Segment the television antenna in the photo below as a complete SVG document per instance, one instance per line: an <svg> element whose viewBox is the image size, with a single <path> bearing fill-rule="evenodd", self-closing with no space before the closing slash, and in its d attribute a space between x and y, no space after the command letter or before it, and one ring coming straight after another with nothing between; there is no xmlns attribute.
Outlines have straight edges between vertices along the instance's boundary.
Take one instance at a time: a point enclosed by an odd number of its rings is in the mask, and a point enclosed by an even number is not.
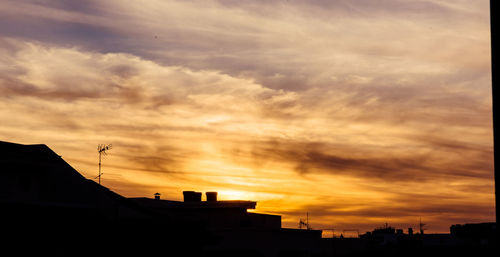
<svg viewBox="0 0 500 257"><path fill-rule="evenodd" d="M422 235L424 234L424 230L428 230L427 229L423 227L427 224L422 223L422 220L420 216L419 226L421 236Z"/></svg>
<svg viewBox="0 0 500 257"><path fill-rule="evenodd" d="M312 229L309 223L308 212L306 213L307 217L306 215L306 220L300 219L299 222L299 229L302 229L303 225L307 230L311 230Z"/></svg>
<svg viewBox="0 0 500 257"><path fill-rule="evenodd" d="M101 155L107 155L106 151L111 149L112 147L112 145L110 143L109 145L99 144L97 148L97 150L99 154L99 172L97 177L94 178L99 178L99 184L101 184L101 177L103 173L101 171Z"/></svg>

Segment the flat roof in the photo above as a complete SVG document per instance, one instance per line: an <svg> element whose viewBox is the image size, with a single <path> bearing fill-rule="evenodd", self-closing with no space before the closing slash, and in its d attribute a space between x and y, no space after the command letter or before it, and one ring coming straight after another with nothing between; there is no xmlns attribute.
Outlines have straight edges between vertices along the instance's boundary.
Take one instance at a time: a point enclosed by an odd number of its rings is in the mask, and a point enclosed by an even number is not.
<svg viewBox="0 0 500 257"><path fill-rule="evenodd" d="M215 208L228 208L251 209L255 209L257 203L256 201L238 200L212 201L214 202L207 201L193 202L187 202L167 200L158 200L150 198L142 197L137 198L127 198L150 207L161 208L196 208L206 208L210 209Z"/></svg>

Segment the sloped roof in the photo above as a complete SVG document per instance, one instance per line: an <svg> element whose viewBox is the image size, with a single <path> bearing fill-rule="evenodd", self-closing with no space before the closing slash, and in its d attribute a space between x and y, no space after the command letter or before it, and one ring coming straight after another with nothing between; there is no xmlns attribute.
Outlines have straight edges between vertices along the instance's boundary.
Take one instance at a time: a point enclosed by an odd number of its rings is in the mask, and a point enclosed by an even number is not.
<svg viewBox="0 0 500 257"><path fill-rule="evenodd" d="M50 168L50 170L64 171L64 175L70 175L78 179L86 179L53 151L49 147L44 144L40 144L26 145L1 141L0 142L0 166L4 172L32 172L43 171Z"/></svg>
<svg viewBox="0 0 500 257"><path fill-rule="evenodd" d="M8 195L3 197L0 196L0 200L5 202L47 206L59 206L93 208L125 208L143 213L148 211L138 204L131 201L126 198L91 180L87 179L72 167L58 155L47 146L43 144L27 145L0 141L0 175L3 183L10 187ZM23 196L22 190L18 188L18 176L26 178L39 187L35 193L30 196ZM45 192L45 196L40 195ZM40 194L39 198L36 194Z"/></svg>

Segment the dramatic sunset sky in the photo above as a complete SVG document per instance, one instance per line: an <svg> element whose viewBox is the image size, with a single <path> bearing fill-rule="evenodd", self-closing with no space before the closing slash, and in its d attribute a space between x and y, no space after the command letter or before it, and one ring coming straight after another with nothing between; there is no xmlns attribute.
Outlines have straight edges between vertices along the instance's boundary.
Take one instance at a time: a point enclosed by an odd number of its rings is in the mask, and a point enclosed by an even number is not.
<svg viewBox="0 0 500 257"><path fill-rule="evenodd" d="M387 223L398 228L417 228L420 216L430 232L448 232L450 224L494 221L494 200L489 5L487 0L366 0L170 1L156 0L138 1L2 0L0 4L0 140L25 144L46 144L87 178L94 179L98 172L97 144L112 144L113 148L104 159L102 184L124 196L150 196L159 191L164 199L182 200L182 190L218 191L220 199L257 200L257 212L282 215L284 227L298 227L299 218L305 218L307 211L313 228L357 229L364 232Z"/></svg>

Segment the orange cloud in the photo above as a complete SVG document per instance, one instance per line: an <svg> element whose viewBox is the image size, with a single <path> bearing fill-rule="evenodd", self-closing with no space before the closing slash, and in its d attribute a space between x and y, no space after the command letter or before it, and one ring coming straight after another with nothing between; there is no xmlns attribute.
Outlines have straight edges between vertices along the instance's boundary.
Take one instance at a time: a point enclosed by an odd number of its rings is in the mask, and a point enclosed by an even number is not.
<svg viewBox="0 0 500 257"><path fill-rule="evenodd" d="M15 3L10 1L0 4L0 64L0 132L3 140L24 143L46 143L88 178L96 177L96 144L111 143L115 146L104 160L103 184L127 196L151 196L155 191L170 199L181 199L181 190L220 191L223 199L235 197L260 201L256 211L282 214L285 226L296 226L299 218L309 211L315 228L335 227L341 229L356 228L368 230L387 221L402 227L415 226L420 216L433 232L446 232L449 224L488 221L494 218L489 23L487 1L450 3L439 1L412 2L393 0L375 5L370 1L275 1L244 3L217 1L183 2L150 0L139 3L117 1L73 3L62 1Z"/></svg>

